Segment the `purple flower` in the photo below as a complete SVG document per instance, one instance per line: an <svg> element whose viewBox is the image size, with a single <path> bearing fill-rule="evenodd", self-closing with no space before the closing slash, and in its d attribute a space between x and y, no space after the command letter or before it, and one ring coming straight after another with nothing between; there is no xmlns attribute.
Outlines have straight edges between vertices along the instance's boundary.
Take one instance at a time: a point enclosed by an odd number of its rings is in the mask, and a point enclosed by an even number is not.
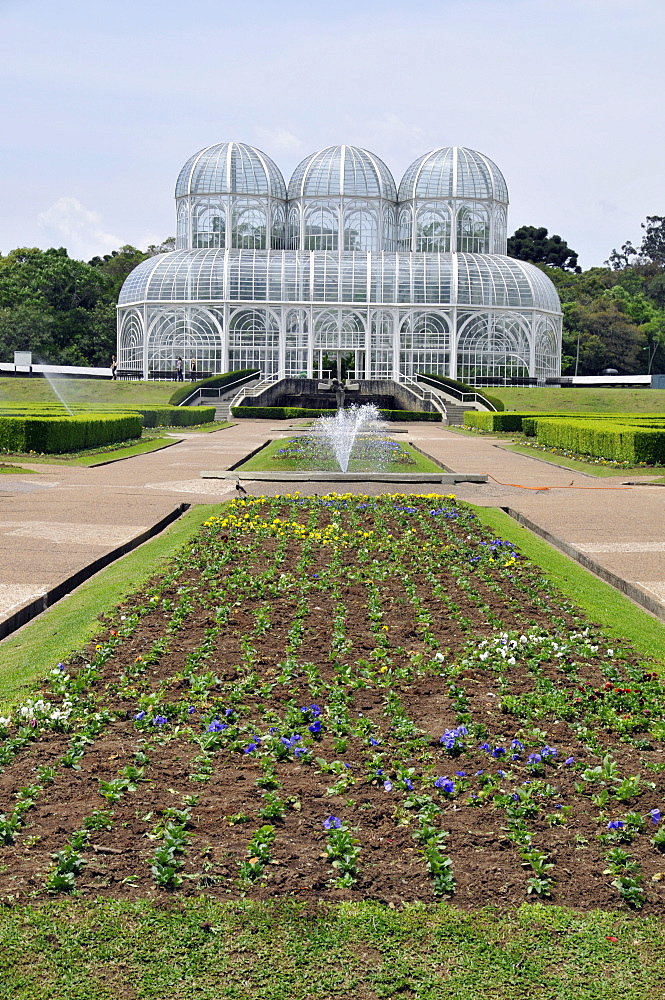
<svg viewBox="0 0 665 1000"><path fill-rule="evenodd" d="M188 714L192 714L195 713L196 710L194 706L189 706L187 712L188 710Z"/></svg>
<svg viewBox="0 0 665 1000"><path fill-rule="evenodd" d="M228 726L220 721L219 719L215 719L207 728L207 732L220 732L228 729Z"/></svg>
<svg viewBox="0 0 665 1000"><path fill-rule="evenodd" d="M511 760L516 761L520 760L520 755L517 753L511 755Z"/></svg>
<svg viewBox="0 0 665 1000"><path fill-rule="evenodd" d="M254 742L251 742L247 747L243 748L243 753L248 754L252 752L257 749L258 749L258 744Z"/></svg>
<svg viewBox="0 0 665 1000"><path fill-rule="evenodd" d="M320 720L317 719L309 725L308 729L311 733L315 734L320 732L322 727Z"/></svg>
<svg viewBox="0 0 665 1000"><path fill-rule="evenodd" d="M653 823L658 824L661 819L661 811L657 808L655 808L650 811L649 815L650 815Z"/></svg>
<svg viewBox="0 0 665 1000"><path fill-rule="evenodd" d="M278 731L277 727L270 727L269 732L270 734L274 734L278 732Z"/></svg>
<svg viewBox="0 0 665 1000"><path fill-rule="evenodd" d="M404 780L404 784L406 788L410 791L413 791L413 783L409 778L405 778Z"/></svg>
<svg viewBox="0 0 665 1000"><path fill-rule="evenodd" d="M497 769L497 775L503 778L505 777L505 773L503 770L499 769L498 771Z"/></svg>
<svg viewBox="0 0 665 1000"><path fill-rule="evenodd" d="M339 829L342 827L342 823L341 819L333 815L331 815L324 821L323 825L324 829L328 830L333 829Z"/></svg>
<svg viewBox="0 0 665 1000"><path fill-rule="evenodd" d="M376 746L380 745L380 741L379 741L372 737L373 738L370 738L369 742L371 746Z"/></svg>
<svg viewBox="0 0 665 1000"><path fill-rule="evenodd" d="M153 718L152 723L154 725L161 726L167 723L168 719L164 716L158 715Z"/></svg>
<svg viewBox="0 0 665 1000"><path fill-rule="evenodd" d="M570 766L575 763L575 758L572 756L568 758L564 762L566 766Z"/></svg>
<svg viewBox="0 0 665 1000"><path fill-rule="evenodd" d="M607 829L610 830L622 829L624 826L624 822L620 820L615 820L607 822Z"/></svg>
<svg viewBox="0 0 665 1000"><path fill-rule="evenodd" d="M491 751L491 755L496 759L500 757L506 753L505 748L501 747L496 747Z"/></svg>
<svg viewBox="0 0 665 1000"><path fill-rule="evenodd" d="M450 795L454 794L455 789L454 782L446 776L441 776L436 779L435 783L435 787L439 788L446 794Z"/></svg>
<svg viewBox="0 0 665 1000"><path fill-rule="evenodd" d="M227 717L231 716L233 714L233 710L229 708L230 709L225 709L224 714Z"/></svg>
<svg viewBox="0 0 665 1000"><path fill-rule="evenodd" d="M384 790L388 792L392 790L393 786L391 781L387 779L383 782L383 784Z"/></svg>
<svg viewBox="0 0 665 1000"><path fill-rule="evenodd" d="M307 755L308 751L306 747L296 747L294 750L294 754L299 760L303 756Z"/></svg>
<svg viewBox="0 0 665 1000"><path fill-rule="evenodd" d="M538 753L531 753L528 758L528 762L532 764L538 764L542 762L542 756Z"/></svg>
<svg viewBox="0 0 665 1000"><path fill-rule="evenodd" d="M463 771L457 771L459 772L455 772L455 775L459 777L466 777L466 773Z"/></svg>
<svg viewBox="0 0 665 1000"><path fill-rule="evenodd" d="M63 672L65 669L65 665L61 662L57 664L57 669L61 672Z"/></svg>
<svg viewBox="0 0 665 1000"><path fill-rule="evenodd" d="M546 745L541 749L541 754L543 758L557 756L558 752L556 748L551 747Z"/></svg>
<svg viewBox="0 0 665 1000"><path fill-rule="evenodd" d="M482 769L475 772L475 776L479 776L484 774L484 772Z"/></svg>
<svg viewBox="0 0 665 1000"><path fill-rule="evenodd" d="M524 751L524 744L517 739L513 739L511 743L511 747L513 750Z"/></svg>
<svg viewBox="0 0 665 1000"><path fill-rule="evenodd" d="M145 711L139 711L139 712L135 714L134 719L139 721L145 718L146 714Z"/></svg>
<svg viewBox="0 0 665 1000"><path fill-rule="evenodd" d="M491 748L489 743L488 742L484 742L480 744L479 745L479 749L483 749L487 752L491 752Z"/></svg>

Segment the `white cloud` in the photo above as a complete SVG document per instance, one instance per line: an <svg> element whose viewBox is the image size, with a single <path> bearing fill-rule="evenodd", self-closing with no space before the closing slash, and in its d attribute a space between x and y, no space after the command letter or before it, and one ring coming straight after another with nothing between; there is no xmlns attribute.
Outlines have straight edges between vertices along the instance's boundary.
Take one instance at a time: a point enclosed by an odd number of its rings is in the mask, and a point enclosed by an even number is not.
<svg viewBox="0 0 665 1000"><path fill-rule="evenodd" d="M86 208L75 197L65 196L60 198L45 211L38 216L39 227L55 242L66 246L71 256L85 259L117 249L127 241L105 231L102 226L102 217L100 213Z"/></svg>
<svg viewBox="0 0 665 1000"><path fill-rule="evenodd" d="M303 152L304 146L303 141L287 130L282 128L274 129L258 129L257 132L261 142L265 144L269 156L280 153L289 154L298 154Z"/></svg>

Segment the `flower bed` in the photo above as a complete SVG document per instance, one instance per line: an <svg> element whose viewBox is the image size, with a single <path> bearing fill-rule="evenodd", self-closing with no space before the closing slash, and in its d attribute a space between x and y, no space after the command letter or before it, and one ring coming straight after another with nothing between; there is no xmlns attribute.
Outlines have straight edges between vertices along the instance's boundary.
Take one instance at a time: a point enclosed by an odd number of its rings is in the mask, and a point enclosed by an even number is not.
<svg viewBox="0 0 665 1000"><path fill-rule="evenodd" d="M87 896L136 898L171 892L191 895L401 900L449 898L460 906L513 905L533 897L586 908L628 907L663 912L665 829L661 831L665 762L665 687L629 650L609 647L505 540L492 538L467 507L441 495L299 497L239 498L210 519L167 576L130 603L87 656L54 667L45 690L0 723L0 897L27 898L74 892Z"/></svg>

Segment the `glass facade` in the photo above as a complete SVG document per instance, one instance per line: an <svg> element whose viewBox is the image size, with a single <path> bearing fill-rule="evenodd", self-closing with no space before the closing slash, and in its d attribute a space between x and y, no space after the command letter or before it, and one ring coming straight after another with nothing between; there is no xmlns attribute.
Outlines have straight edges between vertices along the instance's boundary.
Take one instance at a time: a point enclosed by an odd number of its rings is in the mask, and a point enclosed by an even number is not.
<svg viewBox="0 0 665 1000"><path fill-rule="evenodd" d="M265 154L241 143L222 143L195 154L183 167L176 186L177 250L145 260L129 275L121 291L118 309L118 355L120 368L142 369L147 378L172 369L175 357L196 358L198 371L218 372L256 366L266 374L320 374L325 368L326 351L350 351L356 377L397 379L429 371L474 383L477 379L528 376L544 379L560 373L561 313L557 292L546 274L534 266L505 256L508 195L503 177L493 161L471 150L445 146L417 159L407 170L398 190L388 168L377 156L356 147L335 145L306 158L295 170L287 190L278 167Z"/></svg>

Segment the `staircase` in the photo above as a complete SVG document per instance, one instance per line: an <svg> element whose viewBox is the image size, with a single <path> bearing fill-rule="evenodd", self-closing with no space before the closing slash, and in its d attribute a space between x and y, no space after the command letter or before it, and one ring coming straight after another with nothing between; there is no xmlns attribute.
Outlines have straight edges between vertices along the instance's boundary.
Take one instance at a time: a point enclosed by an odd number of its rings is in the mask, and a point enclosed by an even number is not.
<svg viewBox="0 0 665 1000"><path fill-rule="evenodd" d="M468 411L475 411L476 407L469 405L465 405L446 401L446 409L449 425L464 425L464 413Z"/></svg>

